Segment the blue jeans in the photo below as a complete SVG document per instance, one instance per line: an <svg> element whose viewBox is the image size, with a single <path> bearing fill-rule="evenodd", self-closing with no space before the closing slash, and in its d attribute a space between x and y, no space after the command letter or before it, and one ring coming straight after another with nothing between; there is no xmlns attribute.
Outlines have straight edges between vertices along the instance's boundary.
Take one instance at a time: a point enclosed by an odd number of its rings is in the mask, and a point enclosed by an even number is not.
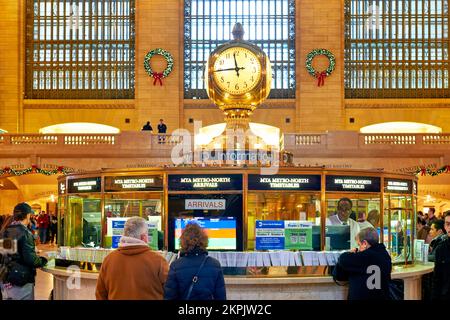
<svg viewBox="0 0 450 320"><path fill-rule="evenodd" d="M0 284L2 295L2 299L5 300L34 300L34 285L33 283L29 283L21 287L8 284Z"/></svg>
<svg viewBox="0 0 450 320"><path fill-rule="evenodd" d="M46 243L47 237L47 228L39 228L39 234L40 240L42 244Z"/></svg>

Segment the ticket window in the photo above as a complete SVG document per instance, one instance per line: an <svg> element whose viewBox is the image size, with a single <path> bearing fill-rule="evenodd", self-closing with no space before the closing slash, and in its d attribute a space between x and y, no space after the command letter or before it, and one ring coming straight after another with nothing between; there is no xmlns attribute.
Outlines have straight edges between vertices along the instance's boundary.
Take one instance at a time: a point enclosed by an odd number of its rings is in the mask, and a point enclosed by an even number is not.
<svg viewBox="0 0 450 320"><path fill-rule="evenodd" d="M249 192L248 196L248 200L247 250L257 250L265 247L259 245L260 242L261 228L257 228L257 224L264 225L261 221L275 221L284 222L284 226L280 224L285 242L279 248L276 243L273 249L284 249L313 250L320 251L320 194L310 194L286 192ZM285 223L293 222L294 228L290 229ZM295 227L295 222L302 223L299 228ZM259 237L257 246L257 235ZM263 242L268 239L262 239Z"/></svg>
<svg viewBox="0 0 450 320"><path fill-rule="evenodd" d="M325 250L347 250L358 246L355 238L359 231L370 226L378 230L379 237L381 233L380 226L380 198L378 195L374 196L366 195L328 195L326 202L327 204L327 213L325 231Z"/></svg>
<svg viewBox="0 0 450 320"><path fill-rule="evenodd" d="M105 220L106 226L105 247L112 247L113 234L118 232L119 229L123 232L123 225L128 218L138 216L153 224L157 230L157 248L162 249L164 240L162 212L163 204L163 197L162 193L153 193L132 192L128 193L117 193L105 194L104 210L106 219ZM113 228L113 220L116 222L121 221L121 228L114 228L116 230L109 230Z"/></svg>
<svg viewBox="0 0 450 320"><path fill-rule="evenodd" d="M101 244L102 227L101 202L100 196L90 195L72 195L68 197L68 211L66 216L62 217L63 221L65 236L65 245L74 246L99 247Z"/></svg>
<svg viewBox="0 0 450 320"><path fill-rule="evenodd" d="M384 237L383 242L390 252L393 263L412 261L412 253L411 251L413 238L412 234L415 227L413 205L413 198L409 195L385 195L384 206L385 207L383 219L384 229Z"/></svg>

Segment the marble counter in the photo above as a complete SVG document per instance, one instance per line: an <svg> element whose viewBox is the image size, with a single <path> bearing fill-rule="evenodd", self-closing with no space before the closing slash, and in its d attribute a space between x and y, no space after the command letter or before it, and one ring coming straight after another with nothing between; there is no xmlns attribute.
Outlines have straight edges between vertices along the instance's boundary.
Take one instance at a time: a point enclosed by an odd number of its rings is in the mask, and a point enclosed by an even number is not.
<svg viewBox="0 0 450 320"><path fill-rule="evenodd" d="M346 300L348 287L337 285L330 276L301 277L297 276L285 277L261 277L231 276L225 278L228 299L233 300ZM78 271L76 268L72 269L62 269L49 266L43 270L50 273L54 276L54 298L57 300L88 300L95 299L95 290L98 273ZM434 267L432 263L401 266L393 266L392 279L402 279L404 282L405 296L405 300L421 300L421 279L423 275L432 272Z"/></svg>

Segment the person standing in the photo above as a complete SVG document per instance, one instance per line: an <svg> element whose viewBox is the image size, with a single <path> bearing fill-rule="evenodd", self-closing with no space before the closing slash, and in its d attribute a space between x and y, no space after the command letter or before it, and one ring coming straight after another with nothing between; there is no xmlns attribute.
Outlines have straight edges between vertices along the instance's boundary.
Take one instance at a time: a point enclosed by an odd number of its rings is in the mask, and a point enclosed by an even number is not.
<svg viewBox="0 0 450 320"><path fill-rule="evenodd" d="M434 221L440 220L435 215L435 208L429 208L428 215L428 219L427 223L430 228Z"/></svg>
<svg viewBox="0 0 450 320"><path fill-rule="evenodd" d="M333 271L333 278L338 281L349 281L348 300L385 300L389 299L389 283L391 279L391 273L392 267L391 258L383 243L379 243L378 231L374 228L365 228L358 233L356 237L358 248L354 248L349 252L345 252L341 254Z"/></svg>
<svg viewBox="0 0 450 320"><path fill-rule="evenodd" d="M349 225L350 231L350 248L356 247L356 241L355 243L356 236L361 229L358 223L354 220L350 218L352 211L352 201L348 198L340 198L337 204L337 209L335 214L331 216L326 219L326 225Z"/></svg>
<svg viewBox="0 0 450 320"><path fill-rule="evenodd" d="M108 255L103 261L97 282L96 291L96 300L162 300L164 292L164 284L166 281L168 270L168 263L160 254L151 250L148 246L148 226L146 220L140 217L132 217L125 222L124 233L120 240L119 248Z"/></svg>
<svg viewBox="0 0 450 320"><path fill-rule="evenodd" d="M429 250L428 259L431 263L435 261L435 253L437 248L439 244L446 240L447 236L447 231L446 233L445 225L443 220L435 220L432 224L429 233L432 239L430 243Z"/></svg>
<svg viewBox="0 0 450 320"><path fill-rule="evenodd" d="M13 257L6 280L1 286L2 298L5 300L34 300L34 287L35 283L36 269L45 266L47 262L46 257L39 257L36 253L34 240L33 236L27 227L30 222L30 217L33 212L30 206L26 203L20 203L15 206L13 214L13 220L9 226L0 234L0 238L11 238L17 241L18 254Z"/></svg>
<svg viewBox="0 0 450 320"><path fill-rule="evenodd" d="M417 230L416 234L416 238L419 240L426 240L428 236L429 231L428 227L424 218L420 216L417 217L416 230Z"/></svg>
<svg viewBox="0 0 450 320"><path fill-rule="evenodd" d="M50 243L51 245L56 244L57 240L57 222L58 222L56 214L52 214L50 218L50 233L51 231Z"/></svg>
<svg viewBox="0 0 450 320"><path fill-rule="evenodd" d="M142 131L150 131L152 132L153 130L151 124L150 126L150 121L146 121L148 122L143 126Z"/></svg>
<svg viewBox="0 0 450 320"><path fill-rule="evenodd" d="M184 229L180 238L180 258L171 263L169 273L164 292L164 299L169 300L226 300L226 290L224 280L223 272L219 261L209 256L206 249L208 245L208 237L202 228L196 223L190 222Z"/></svg>
<svg viewBox="0 0 450 320"><path fill-rule="evenodd" d="M39 232L39 235L41 244L45 244L47 240L47 230L49 226L49 220L46 214L45 215L45 211L41 211L37 220Z"/></svg>
<svg viewBox="0 0 450 320"><path fill-rule="evenodd" d="M445 300L450 301L450 240L448 236L447 238L438 245L435 251L435 264L433 276L432 297L433 300ZM444 219L444 226L447 235L450 235L450 212L446 212Z"/></svg>
<svg viewBox="0 0 450 320"><path fill-rule="evenodd" d="M158 133L163 134L158 136L159 142L160 143L164 143L165 141L166 136L165 136L167 131L167 127L163 120L164 119L160 119L160 123L158 125Z"/></svg>

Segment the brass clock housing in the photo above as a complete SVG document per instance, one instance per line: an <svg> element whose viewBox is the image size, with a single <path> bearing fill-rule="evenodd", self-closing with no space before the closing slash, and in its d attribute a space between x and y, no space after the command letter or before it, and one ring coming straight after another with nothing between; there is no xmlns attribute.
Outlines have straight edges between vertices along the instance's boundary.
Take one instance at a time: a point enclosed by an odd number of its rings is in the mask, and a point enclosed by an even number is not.
<svg viewBox="0 0 450 320"><path fill-rule="evenodd" d="M270 92L272 75L270 62L268 57L262 49L255 45L242 39L243 33L242 26L238 23L233 30L234 40L219 46L210 54L205 71L205 82L209 98L224 112L228 124L235 122L248 122L248 118L253 112L268 96Z"/></svg>

